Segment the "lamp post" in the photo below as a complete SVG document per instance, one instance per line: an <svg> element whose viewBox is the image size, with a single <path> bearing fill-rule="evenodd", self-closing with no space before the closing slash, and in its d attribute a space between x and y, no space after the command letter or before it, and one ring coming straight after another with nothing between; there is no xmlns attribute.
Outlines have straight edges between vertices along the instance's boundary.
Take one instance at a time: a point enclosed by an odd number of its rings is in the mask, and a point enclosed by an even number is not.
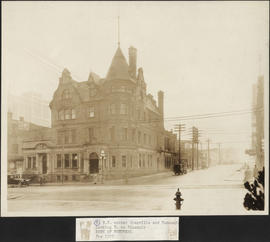
<svg viewBox="0 0 270 242"><path fill-rule="evenodd" d="M104 150L101 150L100 156L101 162L101 182L103 185L103 172L104 168L103 165L104 167L103 163L105 162L103 162L105 158L105 154Z"/></svg>

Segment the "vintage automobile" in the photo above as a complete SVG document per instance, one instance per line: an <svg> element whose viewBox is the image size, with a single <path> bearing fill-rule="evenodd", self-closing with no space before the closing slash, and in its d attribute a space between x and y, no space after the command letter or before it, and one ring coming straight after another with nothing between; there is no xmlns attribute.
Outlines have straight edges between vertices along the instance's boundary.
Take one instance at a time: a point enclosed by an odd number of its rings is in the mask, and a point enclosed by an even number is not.
<svg viewBox="0 0 270 242"><path fill-rule="evenodd" d="M186 174L187 172L187 160L183 160L185 159L181 160L181 162L174 165L173 172L174 170L175 175L179 175Z"/></svg>
<svg viewBox="0 0 270 242"><path fill-rule="evenodd" d="M8 185L12 185L27 186L29 185L30 179L25 179L20 177L20 175L8 175Z"/></svg>

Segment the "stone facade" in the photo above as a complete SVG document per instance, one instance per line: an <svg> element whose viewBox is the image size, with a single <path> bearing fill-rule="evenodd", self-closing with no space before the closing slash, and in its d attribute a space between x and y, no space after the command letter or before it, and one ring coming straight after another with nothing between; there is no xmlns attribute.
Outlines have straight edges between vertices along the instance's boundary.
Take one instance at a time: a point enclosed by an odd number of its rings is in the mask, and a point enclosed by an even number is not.
<svg viewBox="0 0 270 242"><path fill-rule="evenodd" d="M64 69L57 88L50 103L52 128L32 135L26 138L23 143L24 161L24 171L28 174L44 174L51 181L76 181L89 180L97 174L102 174L105 179L120 178L124 176L132 177L166 171L173 168L175 153L176 135L164 129L164 95L163 91L158 91L158 105L151 94L147 94L147 90L142 68L136 69L137 50L133 47L129 47L129 65L127 62L119 46L108 71L106 78L101 78L96 74L91 72L87 81L83 82L74 81L68 69Z"/></svg>

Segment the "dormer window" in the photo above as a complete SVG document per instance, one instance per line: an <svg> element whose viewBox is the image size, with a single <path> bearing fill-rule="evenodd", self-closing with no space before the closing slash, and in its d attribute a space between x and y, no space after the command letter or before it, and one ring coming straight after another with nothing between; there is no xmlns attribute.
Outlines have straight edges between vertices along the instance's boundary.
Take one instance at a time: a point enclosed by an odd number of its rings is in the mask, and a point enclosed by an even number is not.
<svg viewBox="0 0 270 242"><path fill-rule="evenodd" d="M58 120L63 120L76 119L76 113L75 109L63 109L59 111L58 114Z"/></svg>
<svg viewBox="0 0 270 242"><path fill-rule="evenodd" d="M71 97L70 91L67 89L65 89L62 94L62 98L63 100L66 99L70 99Z"/></svg>

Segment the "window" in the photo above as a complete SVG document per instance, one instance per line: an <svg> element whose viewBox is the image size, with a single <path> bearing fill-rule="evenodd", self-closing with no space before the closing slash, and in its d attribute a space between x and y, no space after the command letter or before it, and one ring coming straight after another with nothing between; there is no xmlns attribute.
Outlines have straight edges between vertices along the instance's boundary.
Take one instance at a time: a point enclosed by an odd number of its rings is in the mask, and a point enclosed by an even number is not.
<svg viewBox="0 0 270 242"><path fill-rule="evenodd" d="M91 144L94 140L94 128L90 128L88 129L89 135L89 141Z"/></svg>
<svg viewBox="0 0 270 242"><path fill-rule="evenodd" d="M139 154L139 167L140 169L142 164L141 159L141 154Z"/></svg>
<svg viewBox="0 0 270 242"><path fill-rule="evenodd" d="M12 144L12 153L16 153L17 155L18 151L18 144Z"/></svg>
<svg viewBox="0 0 270 242"><path fill-rule="evenodd" d="M91 118L95 117L95 110L94 106L90 106L92 107L89 107L89 117Z"/></svg>
<svg viewBox="0 0 270 242"><path fill-rule="evenodd" d="M27 166L29 168L31 168L31 157L28 157L28 161Z"/></svg>
<svg viewBox="0 0 270 242"><path fill-rule="evenodd" d="M62 99L70 99L71 97L70 91L67 89L65 89L62 94Z"/></svg>
<svg viewBox="0 0 270 242"><path fill-rule="evenodd" d="M114 156L110 157L112 158L111 162L112 160L112 167L116 167L116 157Z"/></svg>
<svg viewBox="0 0 270 242"><path fill-rule="evenodd" d="M145 167L145 155L143 153L143 167Z"/></svg>
<svg viewBox="0 0 270 242"><path fill-rule="evenodd" d="M57 154L57 168L61 168L62 166L62 159L61 154Z"/></svg>
<svg viewBox="0 0 270 242"><path fill-rule="evenodd" d="M110 140L113 141L115 140L115 127L114 126L110 128Z"/></svg>
<svg viewBox="0 0 270 242"><path fill-rule="evenodd" d="M59 120L64 120L64 110L60 110L59 113Z"/></svg>
<svg viewBox="0 0 270 242"><path fill-rule="evenodd" d="M138 131L138 144L142 143L141 142L141 133L142 132Z"/></svg>
<svg viewBox="0 0 270 242"><path fill-rule="evenodd" d="M130 168L132 168L133 164L132 165L133 161L132 156L130 156Z"/></svg>
<svg viewBox="0 0 270 242"><path fill-rule="evenodd" d="M69 154L65 154L64 156L65 162L65 168L69 168Z"/></svg>
<svg viewBox="0 0 270 242"><path fill-rule="evenodd" d="M65 119L67 120L71 118L71 110L67 109L65 111Z"/></svg>
<svg viewBox="0 0 270 242"><path fill-rule="evenodd" d="M71 109L71 113L72 117L70 118L75 119L76 119L76 113L75 109Z"/></svg>
<svg viewBox="0 0 270 242"><path fill-rule="evenodd" d="M110 104L110 114L116 114L116 104Z"/></svg>
<svg viewBox="0 0 270 242"><path fill-rule="evenodd" d="M126 156L122 156L122 167L125 168L126 168Z"/></svg>
<svg viewBox="0 0 270 242"><path fill-rule="evenodd" d="M121 136L121 140L126 141L127 141L127 128L122 128Z"/></svg>
<svg viewBox="0 0 270 242"><path fill-rule="evenodd" d="M120 114L123 114L124 115L128 113L127 106L127 104L125 104L121 103L120 106Z"/></svg>
<svg viewBox="0 0 270 242"><path fill-rule="evenodd" d="M76 154L72 154L72 168L77 168L78 164L78 155Z"/></svg>
<svg viewBox="0 0 270 242"><path fill-rule="evenodd" d="M35 168L36 168L36 157L33 157L33 163L32 167Z"/></svg>
<svg viewBox="0 0 270 242"><path fill-rule="evenodd" d="M76 181L76 175L72 175L72 180L75 181Z"/></svg>

